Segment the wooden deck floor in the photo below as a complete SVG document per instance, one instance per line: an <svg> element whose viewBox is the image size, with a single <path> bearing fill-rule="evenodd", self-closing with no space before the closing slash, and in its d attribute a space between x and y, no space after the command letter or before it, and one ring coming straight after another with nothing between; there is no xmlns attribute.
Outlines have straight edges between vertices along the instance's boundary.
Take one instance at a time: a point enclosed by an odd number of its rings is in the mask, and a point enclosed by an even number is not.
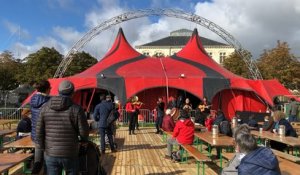
<svg viewBox="0 0 300 175"><path fill-rule="evenodd" d="M107 153L103 158L103 165L108 174L117 175L149 175L160 174L164 175L171 174L193 175L197 174L196 164L194 160L190 159L187 163L174 163L170 160L165 159L164 156L167 152L166 145L162 140L162 136L155 134L155 128L143 128L135 133L137 135L128 135L128 128L123 128L117 129L116 140L118 147L118 152L114 153L110 153L107 149ZM205 174L218 174L206 165L206 170Z"/></svg>

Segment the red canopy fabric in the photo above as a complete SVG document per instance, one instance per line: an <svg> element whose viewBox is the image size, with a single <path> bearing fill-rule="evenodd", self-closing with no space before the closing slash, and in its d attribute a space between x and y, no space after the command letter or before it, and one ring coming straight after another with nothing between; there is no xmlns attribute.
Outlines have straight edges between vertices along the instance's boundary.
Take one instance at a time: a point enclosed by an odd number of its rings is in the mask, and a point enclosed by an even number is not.
<svg viewBox="0 0 300 175"><path fill-rule="evenodd" d="M131 97L146 90L160 87L169 88L173 88L187 91L200 99L206 97L213 102L215 108L221 108L227 116L232 117L236 110L256 111L265 109L267 104L273 106L273 100L276 96L283 95L291 95L289 91L276 80L249 80L234 74L221 66L208 56L203 47L196 29L194 31L189 41L183 49L173 56L157 58L144 56L131 47L127 41L121 28L114 43L109 51L98 63L84 71L74 76L49 80L52 86L51 95L58 95L58 85L62 80L67 79L74 83L76 91L84 89L104 89L109 91L118 97L123 104ZM148 98L157 98L157 94L149 94ZM81 97L77 94L77 101L88 96Z"/></svg>

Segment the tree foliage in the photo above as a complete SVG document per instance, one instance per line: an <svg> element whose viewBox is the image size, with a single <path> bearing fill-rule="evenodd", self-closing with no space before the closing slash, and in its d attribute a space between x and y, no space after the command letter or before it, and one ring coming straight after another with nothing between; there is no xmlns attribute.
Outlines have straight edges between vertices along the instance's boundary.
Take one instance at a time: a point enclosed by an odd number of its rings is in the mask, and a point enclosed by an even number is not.
<svg viewBox="0 0 300 175"><path fill-rule="evenodd" d="M25 69L23 74L21 75L20 76L21 82L25 83L29 83L33 81L39 81L43 79L47 79L53 77L54 74L63 57L58 51L53 48L50 48L44 47L42 48L36 52L29 55L25 59L26 62L23 65Z"/></svg>
<svg viewBox="0 0 300 175"><path fill-rule="evenodd" d="M234 52L226 58L223 63L223 66L228 70L234 73L235 74L239 75L246 78L249 78L249 70L246 65L242 58L241 57L237 52ZM245 51L246 53L244 54L250 54L250 52L246 51Z"/></svg>
<svg viewBox="0 0 300 175"><path fill-rule="evenodd" d="M299 89L300 87L300 62L296 59L294 55L290 53L290 49L287 43L278 41L276 47L270 50L265 50L258 60L258 66L261 72L264 79L277 79L288 88L293 89Z"/></svg>
<svg viewBox="0 0 300 175"><path fill-rule="evenodd" d="M85 52L81 52L71 55L73 58L72 62L71 62L66 71L64 75L65 76L70 76L83 71L95 64L97 63L97 59L93 57L89 54Z"/></svg>
<svg viewBox="0 0 300 175"><path fill-rule="evenodd" d="M17 87L18 87L19 82L18 84L17 75L18 71L20 71L21 67L21 63L16 60L11 52L7 51L4 51L4 52L0 54L0 90L3 91L11 90Z"/></svg>

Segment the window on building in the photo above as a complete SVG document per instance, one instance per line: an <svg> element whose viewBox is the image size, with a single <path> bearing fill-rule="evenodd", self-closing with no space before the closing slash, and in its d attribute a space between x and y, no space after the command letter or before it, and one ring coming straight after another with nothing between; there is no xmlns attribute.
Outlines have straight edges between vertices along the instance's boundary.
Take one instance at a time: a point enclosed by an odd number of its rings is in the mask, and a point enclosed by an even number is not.
<svg viewBox="0 0 300 175"><path fill-rule="evenodd" d="M220 52L220 58L219 61L221 65L224 61L226 56L226 52Z"/></svg>
<svg viewBox="0 0 300 175"><path fill-rule="evenodd" d="M149 56L150 55L149 52L143 52L142 54L146 56Z"/></svg>
<svg viewBox="0 0 300 175"><path fill-rule="evenodd" d="M208 52L208 54L211 58L212 56L212 52Z"/></svg>
<svg viewBox="0 0 300 175"><path fill-rule="evenodd" d="M155 57L164 57L164 54L161 52L154 52L156 53L152 56Z"/></svg>

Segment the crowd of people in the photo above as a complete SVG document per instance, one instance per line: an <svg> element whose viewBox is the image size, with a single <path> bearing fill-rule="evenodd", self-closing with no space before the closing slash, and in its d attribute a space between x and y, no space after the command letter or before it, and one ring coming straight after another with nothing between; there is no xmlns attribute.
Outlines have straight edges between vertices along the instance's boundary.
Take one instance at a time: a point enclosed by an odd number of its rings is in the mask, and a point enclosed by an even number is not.
<svg viewBox="0 0 300 175"><path fill-rule="evenodd" d="M155 124L156 134L161 134L165 131L173 132L173 136L167 140L167 151L166 158L174 160L178 160L178 152L172 152L174 146L184 144L193 144L195 128L195 124L205 127L209 133L216 124L219 128L219 132L233 137L235 144L236 155L229 163L228 167L224 168L222 174L247 174L259 171L268 174L280 174L277 159L268 148L257 146L255 137L250 134L250 130L257 130L261 127L264 131L268 131L278 133L279 125L284 125L286 136L298 137L290 122L297 121L298 107L294 98L291 99L291 107L289 113L288 120L283 112L279 111L273 111L271 115L264 116L264 122L262 126L259 126L254 116L249 116L249 120L245 123L239 115L234 116L237 122L237 126L232 132L231 123L221 110L213 110L208 100L204 97L199 105L194 108L189 98L184 99L180 96L176 99L171 96L166 105L162 97L157 98L155 111L157 112ZM72 100L72 96L74 92L74 84L67 80L62 81L58 86L59 95L50 98L49 94L51 89L49 81L43 80L36 84L36 88L37 92L33 95L30 101L30 110L25 108L22 112L22 118L17 127L17 138L21 138L30 133L32 139L35 144L34 161L32 174L38 174L44 165L48 175L61 174L63 169L69 174L76 174L78 170L78 163L77 159L79 143L88 140L89 128L86 115L82 107L76 104ZM102 154L105 154L105 138L108 138L109 145L112 153L117 152L113 137L114 133L111 121L116 120L120 115L118 111L120 106L112 101L112 97L108 94L100 94L100 103L95 106L93 113L93 118L98 124L100 139L100 149ZM139 99L137 95L129 99L125 105L125 110L129 120L128 129L130 135L135 135L137 130L139 130L138 119L143 104ZM271 141L270 147L282 151L287 148L287 144ZM195 110L195 116L191 116L191 110ZM218 155L220 150L217 150Z"/></svg>

